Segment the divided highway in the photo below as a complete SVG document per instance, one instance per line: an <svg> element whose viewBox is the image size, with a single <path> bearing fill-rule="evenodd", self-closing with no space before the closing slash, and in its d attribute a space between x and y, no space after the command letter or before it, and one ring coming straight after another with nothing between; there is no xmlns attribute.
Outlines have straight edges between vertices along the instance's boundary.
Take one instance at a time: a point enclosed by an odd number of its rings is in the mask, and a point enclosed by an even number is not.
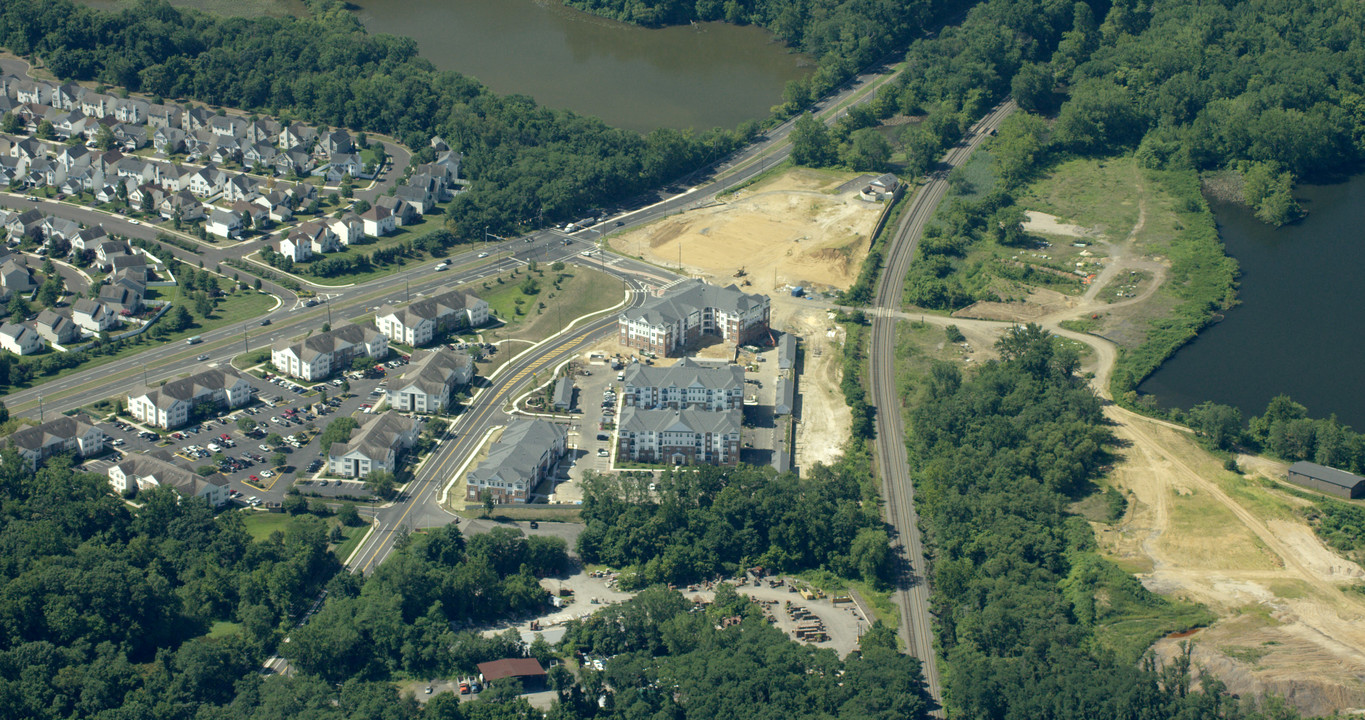
<svg viewBox="0 0 1365 720"><path fill-rule="evenodd" d="M870 357L871 375L871 403L876 409L875 462L882 476L887 519L895 529L891 544L902 565L902 582L894 597L902 619L901 636L907 651L921 661L926 685L935 702L942 704L942 688L934 651L932 627L930 623L928 580L905 444L905 429L895 382L895 334L897 319L885 311L900 311L905 278L923 229L948 190L947 176L951 169L961 166L1015 108L1012 101L997 107L970 129L962 142L947 152L939 168L917 192L897 226L885 254L885 265L877 286L873 311Z"/></svg>

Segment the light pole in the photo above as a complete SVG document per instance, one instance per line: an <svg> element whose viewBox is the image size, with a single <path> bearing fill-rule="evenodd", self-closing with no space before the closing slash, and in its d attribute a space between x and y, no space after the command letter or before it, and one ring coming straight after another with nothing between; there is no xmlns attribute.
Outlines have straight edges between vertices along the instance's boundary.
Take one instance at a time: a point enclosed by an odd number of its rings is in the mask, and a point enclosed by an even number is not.
<svg viewBox="0 0 1365 720"><path fill-rule="evenodd" d="M247 327L245 323L243 326L243 331L244 353L249 351L248 338L247 331Z"/></svg>

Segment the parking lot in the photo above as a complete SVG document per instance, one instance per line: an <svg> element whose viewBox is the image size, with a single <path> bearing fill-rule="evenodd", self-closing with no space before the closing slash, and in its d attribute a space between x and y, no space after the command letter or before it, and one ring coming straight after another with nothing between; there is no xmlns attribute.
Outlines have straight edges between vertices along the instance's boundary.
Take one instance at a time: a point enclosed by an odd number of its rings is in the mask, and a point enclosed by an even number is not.
<svg viewBox="0 0 1365 720"><path fill-rule="evenodd" d="M611 469L615 422L619 412L621 382L617 381L619 371L612 369L605 358L590 358L586 355L579 358L577 373L574 377L576 388L574 407L576 418L568 439L571 462L562 465L561 477L568 479L556 488L552 501L571 503L581 500L580 483L586 471L606 471Z"/></svg>
<svg viewBox="0 0 1365 720"><path fill-rule="evenodd" d="M113 448L123 453L137 453L160 449L174 453L177 461L188 467L214 466L227 480L235 503L267 505L280 502L296 481L305 494L327 497L348 496L367 497L370 493L359 480L311 479L325 469L325 455L317 439L328 423L338 417L350 415L360 417L382 403L387 374L399 373L404 362L396 357L384 376L344 378L350 392L342 394L342 378L307 385L285 378L264 379L244 373L255 389L255 402L212 419L170 430L137 427L129 418L97 423L110 437ZM265 442L271 434L278 434L286 443L276 448ZM109 464L91 467L102 474ZM284 454L284 463L277 463L276 453ZM213 460L220 451L223 456L221 464ZM156 433L156 440L139 433ZM256 425L248 432L241 425ZM117 463L117 457L104 459Z"/></svg>

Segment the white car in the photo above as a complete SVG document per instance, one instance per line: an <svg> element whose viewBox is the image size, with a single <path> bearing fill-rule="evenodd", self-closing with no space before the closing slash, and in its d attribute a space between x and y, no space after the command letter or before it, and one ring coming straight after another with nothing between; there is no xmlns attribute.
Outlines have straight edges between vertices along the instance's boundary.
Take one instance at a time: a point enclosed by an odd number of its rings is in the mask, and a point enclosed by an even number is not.
<svg viewBox="0 0 1365 720"><path fill-rule="evenodd" d="M479 258L485 258L489 256L489 253L485 252L481 252L476 256Z"/></svg>
<svg viewBox="0 0 1365 720"><path fill-rule="evenodd" d="M260 476L263 478L268 478L273 477L274 474L272 470L266 469L260 472Z"/></svg>
<svg viewBox="0 0 1365 720"><path fill-rule="evenodd" d="M259 444L258 446L260 450L268 452L272 450L273 449L269 446L264 444Z"/></svg>
<svg viewBox="0 0 1365 720"><path fill-rule="evenodd" d="M130 218L129 223L133 225L139 225L141 224L139 220L135 219L131 219Z"/></svg>

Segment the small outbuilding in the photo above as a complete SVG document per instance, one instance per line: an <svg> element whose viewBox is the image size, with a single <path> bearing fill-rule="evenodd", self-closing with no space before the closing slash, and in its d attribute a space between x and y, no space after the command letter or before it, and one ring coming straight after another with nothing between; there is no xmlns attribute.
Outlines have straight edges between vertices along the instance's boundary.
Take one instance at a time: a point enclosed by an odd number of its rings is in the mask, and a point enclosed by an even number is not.
<svg viewBox="0 0 1365 720"><path fill-rule="evenodd" d="M528 691L543 687L546 681L547 673L535 658L509 658L478 664L477 668L485 681L489 683L506 678L515 678L521 681L524 689Z"/></svg>
<svg viewBox="0 0 1365 720"><path fill-rule="evenodd" d="M563 377L557 381L553 390L552 401L553 408L558 411L569 411L572 407L573 394L574 388L572 382L569 377Z"/></svg>
<svg viewBox="0 0 1365 720"><path fill-rule="evenodd" d="M778 365L779 369L784 370L792 369L795 367L797 346L796 336L790 333L784 333L777 339L778 361Z"/></svg>
<svg viewBox="0 0 1365 720"><path fill-rule="evenodd" d="M775 414L779 416L791 415L794 411L795 399L795 383L784 377L777 380L776 391Z"/></svg>
<svg viewBox="0 0 1365 720"><path fill-rule="evenodd" d="M1365 496L1365 478L1348 472L1310 462L1299 461L1289 467L1286 478L1292 483L1325 493L1348 499L1355 499Z"/></svg>

